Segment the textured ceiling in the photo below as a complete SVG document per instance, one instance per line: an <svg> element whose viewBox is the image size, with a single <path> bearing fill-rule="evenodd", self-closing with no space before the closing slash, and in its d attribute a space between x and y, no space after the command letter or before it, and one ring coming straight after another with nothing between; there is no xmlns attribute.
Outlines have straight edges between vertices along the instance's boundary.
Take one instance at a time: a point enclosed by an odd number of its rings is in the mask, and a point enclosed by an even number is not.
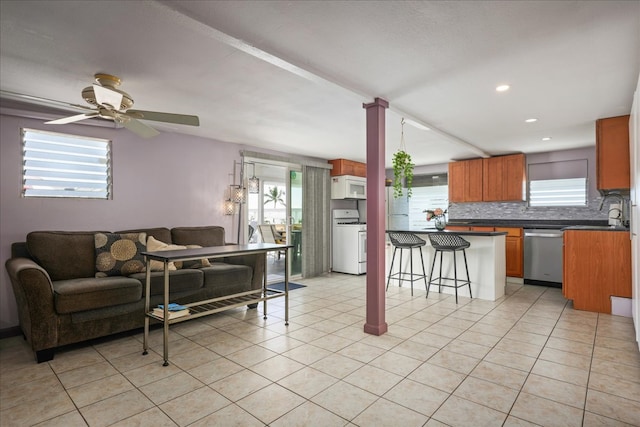
<svg viewBox="0 0 640 427"><path fill-rule="evenodd" d="M405 143L416 164L431 164L488 154L550 151L594 145L594 120L629 113L640 69L640 1L499 1L401 1L162 1L103 1L98 2L58 1L0 1L0 89L74 103L82 103L80 93L98 71L122 77L122 88L134 98L138 109L200 115L201 127L150 124L160 129L327 159L341 157L365 161L365 113L361 105L380 97L390 102L387 118L387 166L400 141L400 117L407 117L432 129L428 131L405 125ZM511 91L497 94L495 87L501 83L511 84ZM524 119L536 117L537 123L527 124Z"/></svg>

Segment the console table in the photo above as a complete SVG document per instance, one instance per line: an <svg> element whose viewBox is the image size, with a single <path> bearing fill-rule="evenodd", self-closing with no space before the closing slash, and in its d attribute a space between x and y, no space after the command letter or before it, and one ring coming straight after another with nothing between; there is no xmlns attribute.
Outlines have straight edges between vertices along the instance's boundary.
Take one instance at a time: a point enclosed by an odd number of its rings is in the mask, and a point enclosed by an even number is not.
<svg viewBox="0 0 640 427"><path fill-rule="evenodd" d="M267 253L285 250L285 266L291 245L281 244L257 243L244 245L229 245L178 250L143 252L146 264L145 320L143 344L143 354L148 354L148 340L150 320L151 318L163 321L163 350L164 366L168 366L168 339L169 325L191 319L250 304L263 303L264 319L267 319L267 300L275 298L284 297L285 301L285 325L288 325L288 315L289 307L288 296L289 284L288 269L285 267L284 291L268 288L267 279ZM169 273L169 262L188 261L206 258L219 258L249 254L262 254L265 258L264 276L262 289L248 291L182 305L190 309L190 314L170 320L168 314L170 280ZM164 266L164 317L155 316L150 307L150 286L151 280L150 259L162 262Z"/></svg>

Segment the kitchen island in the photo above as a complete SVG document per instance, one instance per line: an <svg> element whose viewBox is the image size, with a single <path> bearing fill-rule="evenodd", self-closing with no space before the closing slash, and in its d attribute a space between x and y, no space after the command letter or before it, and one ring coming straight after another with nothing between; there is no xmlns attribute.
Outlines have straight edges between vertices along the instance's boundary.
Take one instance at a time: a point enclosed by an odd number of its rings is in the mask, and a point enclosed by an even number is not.
<svg viewBox="0 0 640 427"><path fill-rule="evenodd" d="M506 277L505 232L487 231L442 231L446 233L450 233L459 235L471 243L466 253L473 297L485 300L494 301L502 297L505 293ZM439 231L423 229L419 230L387 230L387 232L406 233L415 234L427 242L423 248L423 252L427 281L431 268L435 251L431 246L428 235ZM448 253L443 255L443 276L453 277L453 255ZM388 277L393 253L393 245L387 241L386 253L385 281ZM462 254L457 254L458 260L458 276L466 278ZM414 252L413 263L414 273L421 272L420 255ZM410 270L408 253L403 259L402 271L409 272ZM458 290L459 296L463 297L468 296L468 290L466 286ZM414 282L414 289L419 289L425 282L421 280ZM394 265L394 273L399 272L399 254ZM454 289L443 287L442 293L454 294ZM432 285L430 292L438 292L437 286ZM398 286L398 280L392 280L390 286ZM439 276L437 270L433 277ZM436 270L439 265L439 260L436 264ZM404 286L408 286L405 281Z"/></svg>

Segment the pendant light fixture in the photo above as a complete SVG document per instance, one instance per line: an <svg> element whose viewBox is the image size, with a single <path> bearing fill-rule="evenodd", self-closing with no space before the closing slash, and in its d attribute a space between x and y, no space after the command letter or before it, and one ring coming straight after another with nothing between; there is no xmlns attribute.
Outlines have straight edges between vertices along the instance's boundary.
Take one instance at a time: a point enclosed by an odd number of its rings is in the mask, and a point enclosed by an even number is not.
<svg viewBox="0 0 640 427"><path fill-rule="evenodd" d="M245 203L245 189L240 185L232 185L230 189L231 195L232 200L236 203Z"/></svg>
<svg viewBox="0 0 640 427"><path fill-rule="evenodd" d="M236 203L230 198L229 198L224 201L223 208L224 215L234 215L235 213L236 207Z"/></svg>
<svg viewBox="0 0 640 427"><path fill-rule="evenodd" d="M259 192L260 186L260 182L259 178L255 176L255 163L252 163L253 169L252 177L248 179L248 192L252 194L258 194Z"/></svg>

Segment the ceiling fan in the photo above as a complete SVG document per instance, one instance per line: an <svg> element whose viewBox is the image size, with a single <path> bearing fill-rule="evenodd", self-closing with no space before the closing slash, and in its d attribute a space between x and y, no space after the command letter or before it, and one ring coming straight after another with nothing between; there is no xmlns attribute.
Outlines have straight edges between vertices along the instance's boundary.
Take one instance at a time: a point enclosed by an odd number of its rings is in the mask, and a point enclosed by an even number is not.
<svg viewBox="0 0 640 427"><path fill-rule="evenodd" d="M157 130L139 120L147 120L193 126L199 126L199 116L130 109L133 105L134 101L129 94L117 88L121 82L120 78L107 74L99 73L94 75L96 83L83 89L82 96L84 100L96 108L91 108L73 104L68 104L74 107L84 108L90 110L85 113L46 122L44 124L66 124L96 117L114 121L142 137L148 138L160 134Z"/></svg>

